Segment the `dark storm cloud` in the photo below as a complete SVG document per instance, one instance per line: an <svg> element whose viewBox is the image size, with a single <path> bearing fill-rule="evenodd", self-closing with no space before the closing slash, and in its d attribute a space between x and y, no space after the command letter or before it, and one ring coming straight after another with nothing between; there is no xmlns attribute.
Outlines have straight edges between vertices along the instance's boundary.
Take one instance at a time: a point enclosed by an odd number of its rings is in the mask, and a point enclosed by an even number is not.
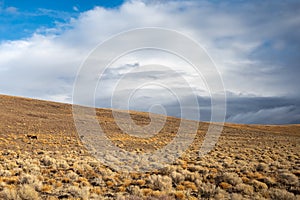
<svg viewBox="0 0 300 200"><path fill-rule="evenodd" d="M262 124L281 124L300 123L300 100L296 98L278 97L229 97L227 100L227 117L226 121L231 122L241 123Z"/></svg>
<svg viewBox="0 0 300 200"><path fill-rule="evenodd" d="M300 103L299 99L286 98L282 97L250 97L242 96L232 95L227 98L227 115L225 121L235 123L260 124L300 124ZM200 121L211 121L211 103L209 97L198 97L198 101L200 109L200 116ZM180 102L174 102L166 105L165 106L167 113L173 116L177 117L181 117L180 112ZM189 112L193 112L194 109L191 107ZM189 102L189 96L184 100ZM197 119L189 118L195 120L199 120Z"/></svg>

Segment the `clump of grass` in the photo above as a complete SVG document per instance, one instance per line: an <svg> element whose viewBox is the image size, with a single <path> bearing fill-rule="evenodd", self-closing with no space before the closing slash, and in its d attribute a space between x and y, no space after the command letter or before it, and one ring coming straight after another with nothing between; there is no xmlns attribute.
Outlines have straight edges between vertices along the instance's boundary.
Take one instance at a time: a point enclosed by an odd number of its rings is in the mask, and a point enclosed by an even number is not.
<svg viewBox="0 0 300 200"><path fill-rule="evenodd" d="M9 170L0 169L0 176L4 177L8 177L12 175L11 171Z"/></svg>
<svg viewBox="0 0 300 200"><path fill-rule="evenodd" d="M74 173L76 172L70 171L66 174L66 177L73 181L74 181L79 177L78 174Z"/></svg>
<svg viewBox="0 0 300 200"><path fill-rule="evenodd" d="M222 182L219 184L219 188L220 187L225 190L231 189L232 187L232 185L226 182Z"/></svg>
<svg viewBox="0 0 300 200"><path fill-rule="evenodd" d="M227 172L222 175L218 177L219 181L221 182L225 182L230 184L234 186L243 182L241 178L235 173L231 172Z"/></svg>
<svg viewBox="0 0 300 200"><path fill-rule="evenodd" d="M197 188L194 182L186 181L184 181L183 184L187 190L192 190L196 191L197 189Z"/></svg>
<svg viewBox="0 0 300 200"><path fill-rule="evenodd" d="M172 187L172 179L170 177L166 176L164 176L153 174L154 175L150 176L149 183L150 181L150 187L155 190L165 191L169 191Z"/></svg>
<svg viewBox="0 0 300 200"><path fill-rule="evenodd" d="M50 185L45 184L45 185L42 186L41 191L41 192L46 193L50 193L50 191L54 188Z"/></svg>
<svg viewBox="0 0 300 200"><path fill-rule="evenodd" d="M268 185L268 187L272 187L272 186L276 185L276 179L273 177L265 177L259 180L261 181Z"/></svg>
<svg viewBox="0 0 300 200"><path fill-rule="evenodd" d="M39 199L39 195L37 191L36 191L32 185L25 184L20 187L18 191L18 195L19 195L21 199L26 200L37 200Z"/></svg>
<svg viewBox="0 0 300 200"><path fill-rule="evenodd" d="M69 164L64 160L59 160L59 162L58 160L56 164L58 168L66 169L69 168Z"/></svg>
<svg viewBox="0 0 300 200"><path fill-rule="evenodd" d="M0 197L1 199L10 200L16 200L20 199L20 196L19 198L18 193L16 189L14 188L4 188L4 190L0 193Z"/></svg>
<svg viewBox="0 0 300 200"><path fill-rule="evenodd" d="M291 173L286 172L279 174L280 183L281 182L287 185L297 185L299 182L298 177L295 175Z"/></svg>
<svg viewBox="0 0 300 200"><path fill-rule="evenodd" d="M88 200L90 192L89 193L89 188L87 187L80 188L76 186L70 186L67 188L67 192L73 196L71 197L79 198L83 200Z"/></svg>
<svg viewBox="0 0 300 200"><path fill-rule="evenodd" d="M185 199L186 196L185 195L184 191L175 191L174 194L175 198L179 200L184 199Z"/></svg>
<svg viewBox="0 0 300 200"><path fill-rule="evenodd" d="M136 180L135 183L136 185L143 186L146 184L146 181L142 179L138 179L140 180Z"/></svg>
<svg viewBox="0 0 300 200"><path fill-rule="evenodd" d="M43 158L42 156L41 163L42 164L45 166L49 166L54 164L55 162L56 164L56 160L55 159L50 157L47 155L46 154Z"/></svg>
<svg viewBox="0 0 300 200"><path fill-rule="evenodd" d="M185 180L184 174L183 176L182 174L175 171L174 170L171 174L171 177L174 183L178 184L183 181Z"/></svg>
<svg viewBox="0 0 300 200"><path fill-rule="evenodd" d="M229 193L226 192L226 191L219 188L217 188L215 192L214 199L217 200L229 199Z"/></svg>
<svg viewBox="0 0 300 200"><path fill-rule="evenodd" d="M244 194L251 195L249 196L253 195L254 190L252 186L251 185L243 184L245 183L241 183L239 184L234 188L239 192L240 192Z"/></svg>
<svg viewBox="0 0 300 200"><path fill-rule="evenodd" d="M257 171L267 171L268 169L268 165L265 163L259 163L256 168Z"/></svg>
<svg viewBox="0 0 300 200"><path fill-rule="evenodd" d="M232 197L229 199L234 200L243 200L244 199L242 195L238 193L233 193L229 196Z"/></svg>
<svg viewBox="0 0 300 200"><path fill-rule="evenodd" d="M295 198L294 194L287 191L283 189L275 188L271 188L269 191L270 198L274 200L294 200Z"/></svg>
<svg viewBox="0 0 300 200"><path fill-rule="evenodd" d="M142 196L143 192L138 186L130 185L127 189L130 195L139 196L139 197Z"/></svg>
<svg viewBox="0 0 300 200"><path fill-rule="evenodd" d="M209 183L202 183L198 188L200 196L200 197L205 198L210 198L215 196L216 193L217 195L216 185Z"/></svg>
<svg viewBox="0 0 300 200"><path fill-rule="evenodd" d="M263 190L268 189L268 186L264 183L257 180L252 180L251 183L255 189L255 190L259 192L259 191Z"/></svg>

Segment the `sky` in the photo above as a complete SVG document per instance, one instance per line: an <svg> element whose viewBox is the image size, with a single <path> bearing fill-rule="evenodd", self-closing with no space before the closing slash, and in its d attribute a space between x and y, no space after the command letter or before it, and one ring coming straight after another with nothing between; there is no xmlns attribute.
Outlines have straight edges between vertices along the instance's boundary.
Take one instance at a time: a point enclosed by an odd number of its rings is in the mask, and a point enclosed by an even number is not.
<svg viewBox="0 0 300 200"><path fill-rule="evenodd" d="M202 46L213 61L222 78L226 95L226 122L257 124L285 124L300 123L300 65L300 2L295 0L252 1L240 0L221 1L213 0L189 0L185 1L171 0L142 0L120 1L92 0L88 1L72 0L55 2L36 0L21 1L13 0L2 0L0 6L0 93L4 94L42 99L61 102L72 103L73 86L78 71L93 49L116 34L137 28L156 27L177 31L191 38ZM187 91L178 80L183 77L196 95L200 110L200 120L209 121L211 117L211 97L203 79L195 74L189 64L169 53L149 50L142 50L122 57L111 65L105 72L104 77L95 92L96 106L101 107L127 108L124 102L129 104L130 109L156 112L181 117L180 104L189 105L193 95ZM124 101L126 91L131 91L136 85L154 81L163 82L168 88L152 85L136 90L131 99ZM160 64L171 68L145 68L143 65ZM155 105L163 105L163 109L151 110ZM114 89L121 79L124 87ZM190 110L197 110L191 106ZM178 92L175 96L172 91ZM177 96L181 97L179 102Z"/></svg>

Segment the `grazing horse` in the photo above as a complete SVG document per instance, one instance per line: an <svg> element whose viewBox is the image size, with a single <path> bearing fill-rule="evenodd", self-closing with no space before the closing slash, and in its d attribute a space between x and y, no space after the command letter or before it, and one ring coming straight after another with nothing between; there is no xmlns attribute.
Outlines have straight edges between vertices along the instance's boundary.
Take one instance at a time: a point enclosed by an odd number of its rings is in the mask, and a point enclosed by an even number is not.
<svg viewBox="0 0 300 200"><path fill-rule="evenodd" d="M33 139L37 140L37 135L31 135L27 134L26 136L31 139Z"/></svg>

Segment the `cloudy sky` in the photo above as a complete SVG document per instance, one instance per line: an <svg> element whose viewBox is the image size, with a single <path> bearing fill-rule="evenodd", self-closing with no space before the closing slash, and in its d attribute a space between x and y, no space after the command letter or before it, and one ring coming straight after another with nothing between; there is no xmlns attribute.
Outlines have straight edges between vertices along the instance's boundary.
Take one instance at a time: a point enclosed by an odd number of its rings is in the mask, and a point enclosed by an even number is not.
<svg viewBox="0 0 300 200"><path fill-rule="evenodd" d="M202 46L213 61L222 78L226 95L227 107L226 121L240 123L284 124L291 123L300 123L300 36L300 2L296 0L249 1L237 0L226 1L208 0L173 1L145 0L120 1L92 0L72 0L56 2L35 0L23 1L13 0L1 0L0 8L0 94L20 96L71 103L72 99L73 86L77 73L88 57L93 49L116 34L137 28L150 27L157 27L176 31L191 38ZM202 78L193 72L188 63L178 57L167 52L144 49L121 57L106 68L95 91L96 105L102 107L126 108L125 102L130 109L158 112L180 117L180 105L189 105L193 95L185 88L190 88L196 96L200 110L200 120L210 121L211 100L210 92ZM126 91L134 91L130 99L126 99ZM157 37L158 42L164 42L164 39ZM190 110L198 110L191 106ZM189 84L183 87L183 82ZM137 84L142 87L135 88Z"/></svg>

